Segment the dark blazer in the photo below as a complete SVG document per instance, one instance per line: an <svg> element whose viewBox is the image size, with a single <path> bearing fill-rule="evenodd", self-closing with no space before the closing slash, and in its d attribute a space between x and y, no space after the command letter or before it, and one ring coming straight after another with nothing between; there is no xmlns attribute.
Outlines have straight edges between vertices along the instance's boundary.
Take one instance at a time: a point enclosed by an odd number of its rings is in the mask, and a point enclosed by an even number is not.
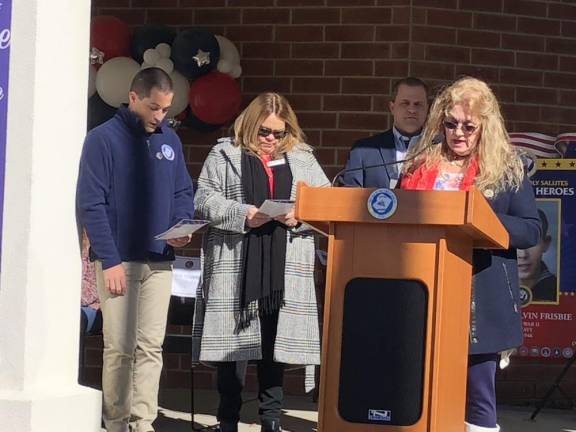
<svg viewBox="0 0 576 432"><path fill-rule="evenodd" d="M352 148L344 171L340 178L339 183L343 186L373 188L389 188L390 182L390 178L394 178L398 179L398 169L396 165L381 166L381 164L393 162L396 160L396 151L393 131L390 129L382 133L359 140L355 142ZM367 168L375 165L379 165L372 168Z"/></svg>
<svg viewBox="0 0 576 432"><path fill-rule="evenodd" d="M470 354L493 353L520 346L523 340L521 316L518 272L517 268L516 249L526 249L537 244L541 235L541 225L537 210L532 186L527 176L518 192L504 191L488 201L510 236L510 248L506 250L475 250L473 257L473 275L470 332Z"/></svg>

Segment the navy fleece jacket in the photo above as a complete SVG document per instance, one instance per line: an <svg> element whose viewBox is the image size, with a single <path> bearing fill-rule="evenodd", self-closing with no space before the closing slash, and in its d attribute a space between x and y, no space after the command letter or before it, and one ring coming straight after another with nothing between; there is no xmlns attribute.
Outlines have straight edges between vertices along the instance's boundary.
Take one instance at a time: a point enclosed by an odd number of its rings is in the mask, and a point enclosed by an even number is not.
<svg viewBox="0 0 576 432"><path fill-rule="evenodd" d="M89 132L85 140L81 158L77 190L77 211L80 225L86 229L91 246L91 257L102 261L104 270L125 261L170 260L174 257L173 249L164 241L154 240L154 236L164 231L180 219L193 217L193 189L183 155L181 142L175 132L163 123L153 134L147 134L140 119L126 107L121 107L113 118Z"/></svg>

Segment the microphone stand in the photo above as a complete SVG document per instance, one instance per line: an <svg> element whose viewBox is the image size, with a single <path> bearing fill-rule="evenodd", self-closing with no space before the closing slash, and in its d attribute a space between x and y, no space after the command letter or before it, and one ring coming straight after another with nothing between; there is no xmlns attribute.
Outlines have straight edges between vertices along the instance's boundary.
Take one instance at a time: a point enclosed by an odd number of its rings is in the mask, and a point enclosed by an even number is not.
<svg viewBox="0 0 576 432"><path fill-rule="evenodd" d="M337 180L345 173L365 170L373 168L385 167L387 166L399 164L413 160L420 155L430 148L439 144L444 141L444 135L440 133L434 136L430 144L415 154L408 158L403 159L399 160L372 165L365 166L357 168L352 168L348 169L344 168L337 173L334 177L331 183L331 186L334 187Z"/></svg>

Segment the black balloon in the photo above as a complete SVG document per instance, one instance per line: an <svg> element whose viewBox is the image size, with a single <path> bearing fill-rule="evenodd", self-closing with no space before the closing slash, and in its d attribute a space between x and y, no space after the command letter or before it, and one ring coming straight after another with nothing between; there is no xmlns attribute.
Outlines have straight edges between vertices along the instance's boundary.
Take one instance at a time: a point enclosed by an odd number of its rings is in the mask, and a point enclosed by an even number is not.
<svg viewBox="0 0 576 432"><path fill-rule="evenodd" d="M189 79L192 80L216 68L220 55L220 50L218 42L215 36L205 31L189 29L179 33L174 40L172 46L171 57L177 70Z"/></svg>
<svg viewBox="0 0 576 432"><path fill-rule="evenodd" d="M116 114L117 108L111 106L105 103L96 92L88 101L87 129L90 130L103 123L111 118Z"/></svg>
<svg viewBox="0 0 576 432"><path fill-rule="evenodd" d="M183 121L182 120L182 125L191 129L201 132L213 132L221 128L223 125L215 125L206 123L199 119L193 114L188 107L187 115Z"/></svg>
<svg viewBox="0 0 576 432"><path fill-rule="evenodd" d="M170 45L172 44L176 36L176 34L174 30L164 25L148 24L150 25L145 25L136 29L133 35L131 45L131 57L139 63L143 63L143 55L146 50L155 48L158 44L163 43Z"/></svg>

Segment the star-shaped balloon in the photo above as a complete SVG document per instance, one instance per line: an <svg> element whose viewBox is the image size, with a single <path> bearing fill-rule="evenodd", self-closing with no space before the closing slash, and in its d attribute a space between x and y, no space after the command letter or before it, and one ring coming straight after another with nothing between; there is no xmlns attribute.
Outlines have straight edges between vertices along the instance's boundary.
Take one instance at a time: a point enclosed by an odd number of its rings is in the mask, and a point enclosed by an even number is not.
<svg viewBox="0 0 576 432"><path fill-rule="evenodd" d="M198 67L202 67L203 65L207 65L211 63L210 56L210 52L206 52L200 49L198 49L197 53L193 58L196 62L198 66Z"/></svg>
<svg viewBox="0 0 576 432"><path fill-rule="evenodd" d="M193 80L207 73L216 68L220 55L220 50L218 42L215 36L205 31L194 29L189 29L181 32L177 35L172 45L170 57L174 64L176 70L183 74L187 79Z"/></svg>
<svg viewBox="0 0 576 432"><path fill-rule="evenodd" d="M90 64L100 64L100 65L104 63L103 58L104 60L104 53L95 47L92 47L91 51L90 52Z"/></svg>

